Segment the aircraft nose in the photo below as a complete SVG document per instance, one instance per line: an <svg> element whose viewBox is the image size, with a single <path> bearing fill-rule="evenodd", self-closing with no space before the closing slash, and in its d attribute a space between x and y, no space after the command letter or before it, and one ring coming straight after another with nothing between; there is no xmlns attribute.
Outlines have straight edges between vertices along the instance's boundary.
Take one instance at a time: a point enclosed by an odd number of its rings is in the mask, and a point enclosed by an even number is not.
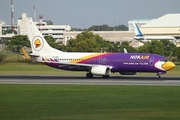
<svg viewBox="0 0 180 120"><path fill-rule="evenodd" d="M176 65L172 62L170 61L166 61L168 62L165 62L162 66L163 69L167 71L168 71L174 68L175 66Z"/></svg>

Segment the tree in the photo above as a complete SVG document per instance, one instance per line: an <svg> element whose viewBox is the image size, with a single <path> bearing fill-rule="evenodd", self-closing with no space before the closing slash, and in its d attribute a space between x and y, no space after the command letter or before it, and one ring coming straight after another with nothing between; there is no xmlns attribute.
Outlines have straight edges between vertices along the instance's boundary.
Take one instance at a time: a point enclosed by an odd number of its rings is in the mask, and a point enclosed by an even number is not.
<svg viewBox="0 0 180 120"><path fill-rule="evenodd" d="M164 56L171 58L173 56L173 52L176 47L173 43L168 40L161 40L162 44L163 44L164 52Z"/></svg>
<svg viewBox="0 0 180 120"><path fill-rule="evenodd" d="M158 54L166 57L170 59L172 59L170 58L176 55L172 53L175 53L173 52L176 47L173 43L168 40L163 40L157 41L159 40L154 40L150 42L148 42L143 46L141 46L138 50L139 52L144 53L149 53Z"/></svg>
<svg viewBox="0 0 180 120"><path fill-rule="evenodd" d="M147 42L145 45L141 46L138 48L138 52L143 53L150 53L149 48L150 45L151 47L151 42Z"/></svg>
<svg viewBox="0 0 180 120"><path fill-rule="evenodd" d="M53 25L53 22L50 20L44 20L42 21L47 23L47 25Z"/></svg>
<svg viewBox="0 0 180 120"><path fill-rule="evenodd" d="M111 27L106 24L102 24L104 25L98 25L100 26L96 25L92 26L89 28L87 29L90 31L113 31L114 29L114 27ZM115 26L115 30L118 31L127 31L128 29L128 27L124 25L117 25L119 26Z"/></svg>
<svg viewBox="0 0 180 120"><path fill-rule="evenodd" d="M12 33L12 30L10 29L6 29L8 30L2 30L2 34L5 35L9 33ZM18 31L14 30L14 34L17 34L17 32Z"/></svg>
<svg viewBox="0 0 180 120"><path fill-rule="evenodd" d="M164 47L162 43L163 42L155 41L151 41L151 46L149 46L149 52L155 54L164 55L164 48L162 47Z"/></svg>
<svg viewBox="0 0 180 120"><path fill-rule="evenodd" d="M26 47L30 47L30 43L28 39L27 35L16 35L18 36L14 36L8 40L7 39L6 45L8 50L15 52L20 52L21 47L26 46Z"/></svg>
<svg viewBox="0 0 180 120"><path fill-rule="evenodd" d="M133 53L137 52L137 50L131 46L129 46L129 42L122 42L120 46L120 52L124 52L124 49L125 47L128 53Z"/></svg>
<svg viewBox="0 0 180 120"><path fill-rule="evenodd" d="M180 61L180 47L175 47L172 52L172 54L173 58L170 58L174 61Z"/></svg>
<svg viewBox="0 0 180 120"><path fill-rule="evenodd" d="M62 46L61 48L65 49L65 51L70 52L124 52L124 48L126 48L128 52L132 52L131 53L138 51L136 49L131 46L130 47L128 42L122 42L122 44L121 45L117 43L114 43L116 44L110 42L110 41L105 40L97 34L93 34L93 32L85 31L86 32L82 32L82 33L77 35L76 39L72 39L67 42L67 46Z"/></svg>
<svg viewBox="0 0 180 120"><path fill-rule="evenodd" d="M150 53L155 54L164 55L164 51L162 42L156 40L152 40L154 41L148 42L143 46L142 46L137 50L141 53Z"/></svg>
<svg viewBox="0 0 180 120"><path fill-rule="evenodd" d="M117 25L119 26L115 26L115 30L118 31L128 31L128 27L124 25Z"/></svg>
<svg viewBox="0 0 180 120"><path fill-rule="evenodd" d="M60 44L58 49L65 52L66 50L66 46L64 44Z"/></svg>
<svg viewBox="0 0 180 120"><path fill-rule="evenodd" d="M71 28L70 32L71 31L83 31L83 29L77 28ZM84 29L84 31L85 31L85 30Z"/></svg>
<svg viewBox="0 0 180 120"><path fill-rule="evenodd" d="M59 49L61 47L57 44L59 43L56 43L56 40L51 36L49 35L44 37L50 46L54 48Z"/></svg>
<svg viewBox="0 0 180 120"><path fill-rule="evenodd" d="M109 51L114 52L119 52L124 53L124 47L126 49L128 53L132 53L137 52L137 50L131 46L129 46L129 42L123 42L120 44L116 43L111 45L113 46L109 49L112 49Z"/></svg>
<svg viewBox="0 0 180 120"><path fill-rule="evenodd" d="M87 29L90 31L112 31L114 29L110 27L106 24L102 24L104 25L98 25L100 26L95 25Z"/></svg>
<svg viewBox="0 0 180 120"><path fill-rule="evenodd" d="M67 42L66 51L69 52L100 52L103 48L103 52L104 51L108 52L110 47L111 46L112 46L110 42L105 40L97 34L93 34L93 32L85 31L86 32L82 32L82 33L77 35L76 39L71 39Z"/></svg>

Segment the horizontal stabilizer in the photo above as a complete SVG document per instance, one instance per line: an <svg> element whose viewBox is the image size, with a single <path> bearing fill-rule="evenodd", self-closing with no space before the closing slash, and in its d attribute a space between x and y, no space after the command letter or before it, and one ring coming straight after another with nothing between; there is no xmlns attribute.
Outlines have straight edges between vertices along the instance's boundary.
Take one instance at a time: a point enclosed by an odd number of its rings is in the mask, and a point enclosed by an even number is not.
<svg viewBox="0 0 180 120"><path fill-rule="evenodd" d="M31 54L33 53L29 54L29 56L34 57L39 57L39 55L35 54Z"/></svg>

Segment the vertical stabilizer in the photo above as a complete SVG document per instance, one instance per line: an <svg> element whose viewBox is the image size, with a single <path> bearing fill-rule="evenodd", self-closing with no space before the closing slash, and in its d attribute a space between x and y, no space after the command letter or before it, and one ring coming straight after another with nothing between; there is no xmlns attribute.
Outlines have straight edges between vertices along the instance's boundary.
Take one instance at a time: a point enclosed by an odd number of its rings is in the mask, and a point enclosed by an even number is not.
<svg viewBox="0 0 180 120"><path fill-rule="evenodd" d="M124 53L128 53L125 47L124 49Z"/></svg>
<svg viewBox="0 0 180 120"><path fill-rule="evenodd" d="M137 27L136 23L134 23L135 33L136 37L143 37L143 35L140 30L138 26Z"/></svg>
<svg viewBox="0 0 180 120"><path fill-rule="evenodd" d="M60 51L51 47L44 38L42 34L40 32L36 26L33 22L31 18L27 18L26 22L27 24L28 32L28 36L30 41L32 52L35 55L46 54L50 53L48 54L59 53L63 51Z"/></svg>

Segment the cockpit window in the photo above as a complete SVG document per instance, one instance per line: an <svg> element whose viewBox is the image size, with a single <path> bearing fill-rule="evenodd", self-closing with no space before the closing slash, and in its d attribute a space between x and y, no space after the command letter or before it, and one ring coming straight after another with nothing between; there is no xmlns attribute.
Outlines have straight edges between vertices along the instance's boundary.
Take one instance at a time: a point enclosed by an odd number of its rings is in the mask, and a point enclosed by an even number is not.
<svg viewBox="0 0 180 120"><path fill-rule="evenodd" d="M166 59L160 59L159 61L165 62L169 61Z"/></svg>

